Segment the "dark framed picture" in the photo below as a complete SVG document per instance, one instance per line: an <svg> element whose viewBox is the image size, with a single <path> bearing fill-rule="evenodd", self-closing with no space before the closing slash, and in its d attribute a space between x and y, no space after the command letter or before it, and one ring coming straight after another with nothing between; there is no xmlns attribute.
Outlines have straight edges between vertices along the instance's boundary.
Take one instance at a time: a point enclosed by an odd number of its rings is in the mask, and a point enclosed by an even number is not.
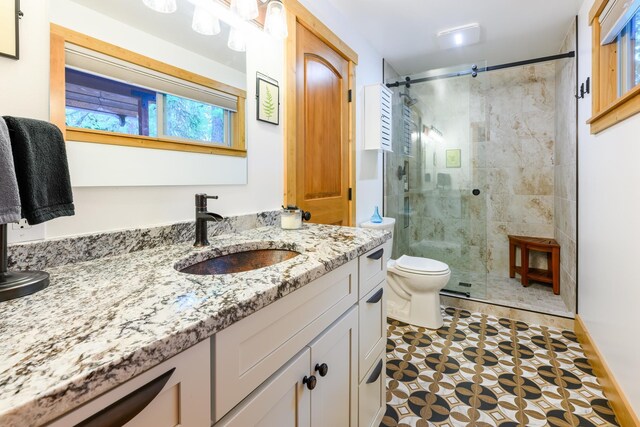
<svg viewBox="0 0 640 427"><path fill-rule="evenodd" d="M20 7L20 0L0 0L0 56L18 60L19 58L19 29Z"/></svg>
<svg viewBox="0 0 640 427"><path fill-rule="evenodd" d="M277 81L259 73L256 78L257 84L256 94L257 102L257 120L258 120L276 125L279 125L279 113L280 109L279 94L279 87Z"/></svg>

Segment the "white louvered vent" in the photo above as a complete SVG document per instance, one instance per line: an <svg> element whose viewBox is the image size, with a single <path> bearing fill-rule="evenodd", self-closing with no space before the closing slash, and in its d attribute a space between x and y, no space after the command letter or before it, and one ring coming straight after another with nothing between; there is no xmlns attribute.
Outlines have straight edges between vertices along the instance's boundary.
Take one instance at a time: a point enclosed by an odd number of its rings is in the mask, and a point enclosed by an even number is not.
<svg viewBox="0 0 640 427"><path fill-rule="evenodd" d="M392 92L383 85L371 85L365 87L365 149L370 150L379 150L392 151Z"/></svg>

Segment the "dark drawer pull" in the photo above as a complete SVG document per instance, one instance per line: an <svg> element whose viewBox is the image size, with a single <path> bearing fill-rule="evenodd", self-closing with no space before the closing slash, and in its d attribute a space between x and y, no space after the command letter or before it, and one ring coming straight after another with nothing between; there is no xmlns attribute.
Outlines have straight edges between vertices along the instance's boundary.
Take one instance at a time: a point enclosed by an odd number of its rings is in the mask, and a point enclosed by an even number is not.
<svg viewBox="0 0 640 427"><path fill-rule="evenodd" d="M371 304L375 304L379 302L382 298L384 290L385 289L381 288L368 300L366 302Z"/></svg>
<svg viewBox="0 0 640 427"><path fill-rule="evenodd" d="M376 382L380 376L383 366L383 362L381 359L378 363L378 364L370 376L365 383L370 384Z"/></svg>
<svg viewBox="0 0 640 427"><path fill-rule="evenodd" d="M121 427L137 416L161 391L175 370L174 368L157 378L144 385L138 389L76 425L76 427Z"/></svg>
<svg viewBox="0 0 640 427"><path fill-rule="evenodd" d="M377 260L381 259L383 255L384 251L384 249L382 248L377 251L367 256L367 258Z"/></svg>

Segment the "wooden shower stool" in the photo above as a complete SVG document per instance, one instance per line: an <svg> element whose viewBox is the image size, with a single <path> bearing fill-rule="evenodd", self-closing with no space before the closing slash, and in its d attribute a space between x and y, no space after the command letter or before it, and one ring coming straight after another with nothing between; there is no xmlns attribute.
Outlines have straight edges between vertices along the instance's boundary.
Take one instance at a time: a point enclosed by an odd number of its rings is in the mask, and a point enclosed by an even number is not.
<svg viewBox="0 0 640 427"><path fill-rule="evenodd" d="M555 239L524 236L520 236L508 235L509 243L509 272L511 278L515 278L517 272L521 277L521 284L526 287L529 286L529 280L552 284L554 294L560 295L560 246ZM547 253L548 269L529 268L529 252L531 251ZM520 247L521 255L520 266L516 266L515 260L516 256L516 247Z"/></svg>

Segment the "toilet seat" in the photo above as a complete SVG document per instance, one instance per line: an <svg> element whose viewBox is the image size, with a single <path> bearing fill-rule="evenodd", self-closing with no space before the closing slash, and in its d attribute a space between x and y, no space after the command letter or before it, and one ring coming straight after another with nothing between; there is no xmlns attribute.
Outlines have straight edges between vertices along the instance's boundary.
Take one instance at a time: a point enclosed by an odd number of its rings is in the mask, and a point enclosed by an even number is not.
<svg viewBox="0 0 640 427"><path fill-rule="evenodd" d="M444 275L450 272L448 265L439 261L427 258L407 256L408 255L403 255L395 261L395 267L398 269L407 273L422 275Z"/></svg>

